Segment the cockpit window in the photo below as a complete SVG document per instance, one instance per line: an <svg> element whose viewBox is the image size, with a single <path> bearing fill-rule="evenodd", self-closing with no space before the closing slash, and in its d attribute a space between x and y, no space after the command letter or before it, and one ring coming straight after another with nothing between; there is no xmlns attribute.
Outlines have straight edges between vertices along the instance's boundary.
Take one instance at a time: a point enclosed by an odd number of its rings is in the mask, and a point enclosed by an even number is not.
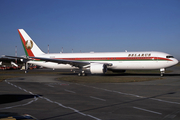
<svg viewBox="0 0 180 120"><path fill-rule="evenodd" d="M172 56L166 56L166 58L175 58Z"/></svg>

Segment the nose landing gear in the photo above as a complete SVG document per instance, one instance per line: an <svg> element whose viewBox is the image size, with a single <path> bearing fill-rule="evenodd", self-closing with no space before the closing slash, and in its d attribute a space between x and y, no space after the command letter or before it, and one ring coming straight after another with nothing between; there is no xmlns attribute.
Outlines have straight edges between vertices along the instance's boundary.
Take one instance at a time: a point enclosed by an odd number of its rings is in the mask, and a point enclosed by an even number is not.
<svg viewBox="0 0 180 120"><path fill-rule="evenodd" d="M161 75L162 78L164 73L165 73L165 69L163 68L160 69Z"/></svg>

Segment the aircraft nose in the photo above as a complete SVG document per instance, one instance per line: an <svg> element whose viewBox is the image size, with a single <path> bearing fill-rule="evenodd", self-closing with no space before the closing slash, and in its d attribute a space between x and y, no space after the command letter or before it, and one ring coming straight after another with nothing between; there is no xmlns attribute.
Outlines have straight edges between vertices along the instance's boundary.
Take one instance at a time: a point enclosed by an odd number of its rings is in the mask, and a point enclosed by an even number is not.
<svg viewBox="0 0 180 120"><path fill-rule="evenodd" d="M176 65L179 61L178 60L174 58L173 63L174 61L174 65Z"/></svg>

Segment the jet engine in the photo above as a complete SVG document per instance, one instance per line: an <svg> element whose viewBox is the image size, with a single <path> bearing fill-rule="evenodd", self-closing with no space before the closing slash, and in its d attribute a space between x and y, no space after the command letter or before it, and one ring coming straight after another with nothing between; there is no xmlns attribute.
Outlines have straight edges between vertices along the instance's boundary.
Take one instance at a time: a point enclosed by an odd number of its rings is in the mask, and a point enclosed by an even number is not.
<svg viewBox="0 0 180 120"><path fill-rule="evenodd" d="M107 66L105 64L97 63L91 63L90 66L90 70L91 74L104 74L107 70Z"/></svg>

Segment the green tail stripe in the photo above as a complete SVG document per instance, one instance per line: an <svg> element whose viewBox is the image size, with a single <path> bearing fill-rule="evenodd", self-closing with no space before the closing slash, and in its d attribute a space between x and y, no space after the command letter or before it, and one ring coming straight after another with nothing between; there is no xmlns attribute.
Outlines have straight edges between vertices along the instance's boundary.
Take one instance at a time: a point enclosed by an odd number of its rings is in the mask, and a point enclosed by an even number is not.
<svg viewBox="0 0 180 120"><path fill-rule="evenodd" d="M26 49L23 43L21 36L20 35L21 42L25 52L26 56L29 56L27 51L26 50Z"/></svg>

